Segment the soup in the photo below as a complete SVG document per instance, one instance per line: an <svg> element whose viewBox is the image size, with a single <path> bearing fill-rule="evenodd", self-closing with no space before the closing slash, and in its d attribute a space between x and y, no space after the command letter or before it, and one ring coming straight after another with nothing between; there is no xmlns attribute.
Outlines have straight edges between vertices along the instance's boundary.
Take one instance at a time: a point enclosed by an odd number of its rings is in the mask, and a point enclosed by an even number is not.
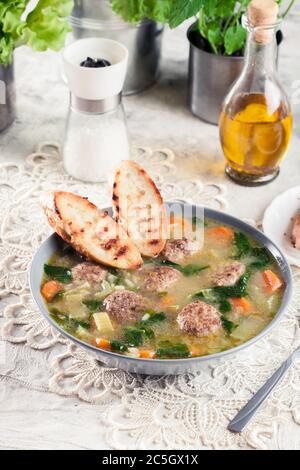
<svg viewBox="0 0 300 470"><path fill-rule="evenodd" d="M50 315L64 330L81 340L99 348L139 358L173 359L207 355L230 349L247 341L255 336L271 322L281 303L284 287L275 260L266 248L260 246L250 237L239 231L207 218L201 228L205 234L201 250L195 240L168 240L163 253L157 258L144 260L142 267L134 271L119 270L93 263L78 255L67 243L44 266L45 273L42 281L41 292L46 302Z"/></svg>

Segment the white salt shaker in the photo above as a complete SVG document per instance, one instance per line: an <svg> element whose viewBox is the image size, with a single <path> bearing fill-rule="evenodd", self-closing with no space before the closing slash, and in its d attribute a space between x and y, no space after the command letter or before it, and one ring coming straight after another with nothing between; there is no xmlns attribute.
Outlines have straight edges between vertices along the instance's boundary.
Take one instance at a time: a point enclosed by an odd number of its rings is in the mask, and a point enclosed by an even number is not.
<svg viewBox="0 0 300 470"><path fill-rule="evenodd" d="M121 99L123 86L126 74L128 58L128 51L123 45L113 40L102 38L89 38L76 41L64 49L63 54L64 71L70 92L70 104L67 121L63 150L63 160L66 171L76 179L92 182L102 182L110 178L115 168L123 159L130 159L130 148L126 123L126 119ZM81 66L88 56L91 60L104 59L112 65L97 68Z"/></svg>

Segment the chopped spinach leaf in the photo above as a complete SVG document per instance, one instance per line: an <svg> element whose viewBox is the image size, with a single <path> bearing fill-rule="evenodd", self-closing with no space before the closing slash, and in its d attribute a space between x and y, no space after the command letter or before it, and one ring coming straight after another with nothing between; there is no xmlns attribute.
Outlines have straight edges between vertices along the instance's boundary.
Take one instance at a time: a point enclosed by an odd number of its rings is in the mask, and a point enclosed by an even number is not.
<svg viewBox="0 0 300 470"><path fill-rule="evenodd" d="M90 327L89 323L84 321L70 318L69 316L55 308L51 308L50 311L50 315L53 320L54 320L61 326L68 331L72 331L77 329L78 326L81 326L82 328L89 329Z"/></svg>
<svg viewBox="0 0 300 470"><path fill-rule="evenodd" d="M230 312L231 312L232 308L232 306L230 302L227 300L225 299L221 301L219 307L220 312L223 314Z"/></svg>
<svg viewBox="0 0 300 470"><path fill-rule="evenodd" d="M265 268L271 261L271 257L267 249L263 247L253 247L250 242L246 235L240 232L236 232L234 238L234 242L238 252L235 258L239 259L244 256L248 256L251 258L255 258L249 264L248 268L252 270Z"/></svg>
<svg viewBox="0 0 300 470"><path fill-rule="evenodd" d="M223 298L242 297L246 295L247 293L247 288L249 279L251 274L250 272L246 272L246 273L242 275L236 284L232 286L218 286L213 288L213 290L221 299Z"/></svg>
<svg viewBox="0 0 300 470"><path fill-rule="evenodd" d="M82 302L90 311L91 312L95 312L101 308L103 304L102 301L95 299L91 299L89 300L82 300Z"/></svg>
<svg viewBox="0 0 300 470"><path fill-rule="evenodd" d="M156 356L162 358L185 358L190 356L190 352L186 344L182 343L174 343L174 344L169 341L164 341L159 344L157 349L156 352Z"/></svg>
<svg viewBox="0 0 300 470"><path fill-rule="evenodd" d="M70 269L65 267L49 265L48 264L44 264L44 271L47 276L58 281L62 283L70 283L72 280L72 273Z"/></svg>
<svg viewBox="0 0 300 470"><path fill-rule="evenodd" d="M264 269L271 261L271 257L267 249L265 248L256 247L252 249L252 254L256 259L256 260L250 263L249 268L251 269L255 269L259 270L260 269Z"/></svg>
<svg viewBox="0 0 300 470"><path fill-rule="evenodd" d="M196 274L210 267L208 265L204 266L199 265L195 264L181 265L177 263L168 260L164 260L158 259L156 260L155 261L155 265L156 264L173 267L173 268L178 270L179 271L184 275L188 277Z"/></svg>
<svg viewBox="0 0 300 470"><path fill-rule="evenodd" d="M243 256L248 255L252 248L252 246L249 240L246 235L241 232L235 232L234 235L234 243L236 247L238 252L236 256L236 258L240 258Z"/></svg>
<svg viewBox="0 0 300 470"><path fill-rule="evenodd" d="M127 345L123 342L115 340L112 340L110 343L111 349L114 351L120 352L124 352L128 351L128 349Z"/></svg>
<svg viewBox="0 0 300 470"><path fill-rule="evenodd" d="M166 319L166 316L164 312L157 312L150 314L150 316L148 319L144 320L141 321L142 324L151 324L163 321ZM146 313L148 313L147 311Z"/></svg>
<svg viewBox="0 0 300 470"><path fill-rule="evenodd" d="M144 330L134 327L126 327L124 330L124 339L126 344L131 347L135 347L140 346L143 344L144 338Z"/></svg>
<svg viewBox="0 0 300 470"><path fill-rule="evenodd" d="M224 315L222 315L221 318L222 324L225 330L230 334L231 334L233 330L237 327L237 325L231 321Z"/></svg>

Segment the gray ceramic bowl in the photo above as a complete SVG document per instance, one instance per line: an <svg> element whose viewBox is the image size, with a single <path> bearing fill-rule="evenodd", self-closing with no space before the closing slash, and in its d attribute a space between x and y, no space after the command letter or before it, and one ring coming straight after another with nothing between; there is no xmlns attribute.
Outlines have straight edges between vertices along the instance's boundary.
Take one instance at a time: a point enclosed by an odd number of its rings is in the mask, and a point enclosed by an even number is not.
<svg viewBox="0 0 300 470"><path fill-rule="evenodd" d="M242 231L254 239L261 245L265 247L271 252L278 264L279 269L286 286L281 305L277 313L271 322L265 329L252 339L241 345L226 351L206 356L183 359L173 359L169 360L157 359L138 359L99 349L80 340L72 336L65 331L56 323L50 317L44 300L40 292L40 286L43 273L43 266L60 246L62 242L56 234L51 235L41 246L33 259L30 271L30 286L33 297L42 315L46 318L48 322L64 336L79 346L84 348L97 359L109 367L121 368L135 373L144 374L160 375L167 374L180 374L199 370L201 366L227 357L249 347L271 331L282 316L290 300L292 289L292 275L288 264L284 256L274 243L261 232L244 222L238 219L224 213L210 209L204 207L204 217L210 218L233 227ZM178 204L178 211L181 211L182 204ZM184 205L189 211L192 205Z"/></svg>

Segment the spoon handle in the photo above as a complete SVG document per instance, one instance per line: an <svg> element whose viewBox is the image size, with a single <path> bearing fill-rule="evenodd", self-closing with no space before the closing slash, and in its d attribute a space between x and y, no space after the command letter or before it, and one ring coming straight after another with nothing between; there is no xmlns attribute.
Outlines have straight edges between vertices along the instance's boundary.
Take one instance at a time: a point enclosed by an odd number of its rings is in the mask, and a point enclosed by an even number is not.
<svg viewBox="0 0 300 470"><path fill-rule="evenodd" d="M283 377L293 362L294 357L293 353L276 371L267 381L256 393L249 401L238 413L228 425L228 430L232 431L237 433L242 431L248 423L271 392Z"/></svg>

